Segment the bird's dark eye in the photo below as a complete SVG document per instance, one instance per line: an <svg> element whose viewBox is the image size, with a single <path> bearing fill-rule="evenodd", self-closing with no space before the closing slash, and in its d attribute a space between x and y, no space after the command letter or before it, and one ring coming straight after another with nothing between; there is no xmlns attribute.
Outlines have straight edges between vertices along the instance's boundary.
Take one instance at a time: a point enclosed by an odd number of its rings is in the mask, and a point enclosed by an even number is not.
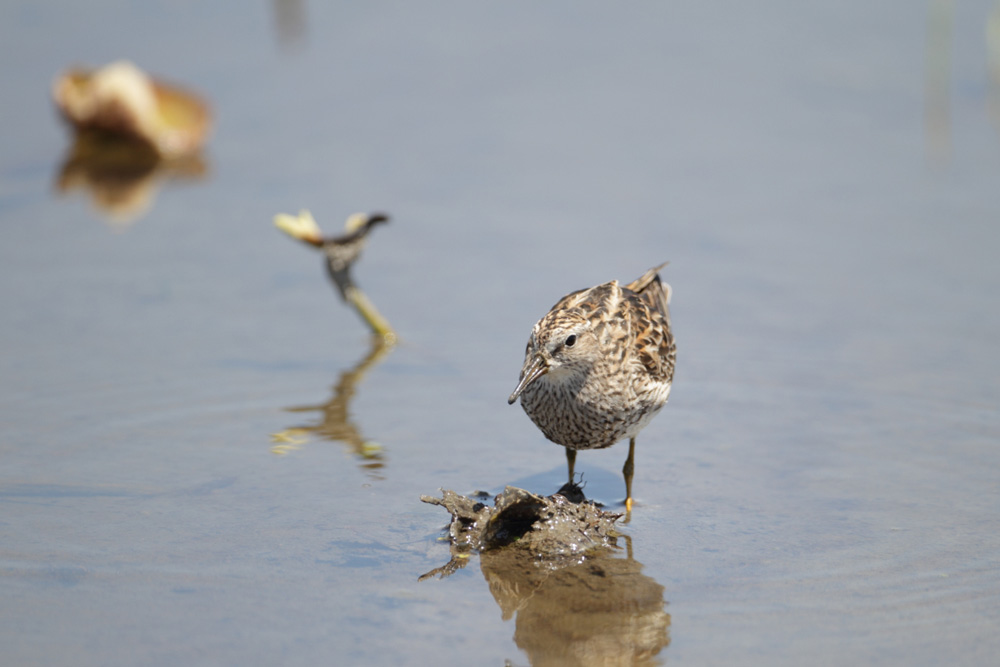
<svg viewBox="0 0 1000 667"><path fill-rule="evenodd" d="M575 334L571 334L566 338L565 342L565 346L570 347L571 347L576 343L577 337Z"/></svg>

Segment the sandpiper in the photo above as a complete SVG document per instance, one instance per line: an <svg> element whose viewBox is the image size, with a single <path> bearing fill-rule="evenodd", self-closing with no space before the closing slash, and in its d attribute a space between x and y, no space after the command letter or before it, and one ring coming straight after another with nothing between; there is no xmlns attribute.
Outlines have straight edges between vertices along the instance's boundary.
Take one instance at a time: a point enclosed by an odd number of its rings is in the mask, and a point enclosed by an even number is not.
<svg viewBox="0 0 1000 667"><path fill-rule="evenodd" d="M669 315L670 286L661 282L657 272L666 264L653 268L623 288L616 280L565 295L533 328L517 386L507 401L512 405L520 396L523 409L549 440L566 447L569 478L572 482L577 450L606 448L627 437L630 441L628 457L623 468L626 487L626 509L631 512L635 438L668 400L677 356Z"/></svg>

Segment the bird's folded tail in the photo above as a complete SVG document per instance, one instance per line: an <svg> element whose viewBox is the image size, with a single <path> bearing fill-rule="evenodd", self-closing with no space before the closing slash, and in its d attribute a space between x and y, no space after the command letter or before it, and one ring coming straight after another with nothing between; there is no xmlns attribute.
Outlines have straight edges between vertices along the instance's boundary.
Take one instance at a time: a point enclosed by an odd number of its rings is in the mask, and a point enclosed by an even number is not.
<svg viewBox="0 0 1000 667"><path fill-rule="evenodd" d="M670 262L664 263L648 270L641 277L625 286L630 290L643 296L650 305L658 310L669 320L669 304L672 292L671 285L661 282L658 272ZM655 289L647 289L652 285Z"/></svg>

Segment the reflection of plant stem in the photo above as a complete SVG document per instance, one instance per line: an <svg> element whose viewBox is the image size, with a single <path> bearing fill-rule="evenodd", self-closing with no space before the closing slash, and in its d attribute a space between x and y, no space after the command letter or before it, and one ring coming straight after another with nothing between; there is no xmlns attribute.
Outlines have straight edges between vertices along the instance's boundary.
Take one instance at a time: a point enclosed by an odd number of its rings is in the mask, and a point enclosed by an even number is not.
<svg viewBox="0 0 1000 667"><path fill-rule="evenodd" d="M333 389L333 397L324 404L291 407L286 409L291 412L321 412L321 419L318 424L291 427L271 436L278 444L271 448L274 453L283 454L304 444L308 435L332 441L341 441L349 445L353 453L364 461L361 466L373 472L383 466L385 458L381 446L371 440L366 440L351 419L349 407L358 385L363 379L367 371L379 363L393 349L393 342L388 335L372 335L370 342L370 350L353 368L343 371Z"/></svg>
<svg viewBox="0 0 1000 667"><path fill-rule="evenodd" d="M928 18L925 75L925 130L931 157L943 160L947 159L951 145L949 111L949 74L954 5L953 0L933 0L928 6Z"/></svg>
<svg viewBox="0 0 1000 667"><path fill-rule="evenodd" d="M1000 0L995 0L993 8L987 21L987 28L986 32L989 79L989 89L987 106L990 118L994 125L996 130L1000 131Z"/></svg>

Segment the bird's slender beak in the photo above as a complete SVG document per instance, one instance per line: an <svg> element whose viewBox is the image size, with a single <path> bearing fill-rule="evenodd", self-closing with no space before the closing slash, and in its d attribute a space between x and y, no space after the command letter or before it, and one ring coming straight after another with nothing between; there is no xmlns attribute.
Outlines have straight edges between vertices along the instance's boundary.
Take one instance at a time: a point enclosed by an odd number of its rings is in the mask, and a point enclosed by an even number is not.
<svg viewBox="0 0 1000 667"><path fill-rule="evenodd" d="M522 370L518 385L508 399L508 404L513 404L528 385L549 370L548 365L544 358L540 354L536 354L525 366Z"/></svg>

